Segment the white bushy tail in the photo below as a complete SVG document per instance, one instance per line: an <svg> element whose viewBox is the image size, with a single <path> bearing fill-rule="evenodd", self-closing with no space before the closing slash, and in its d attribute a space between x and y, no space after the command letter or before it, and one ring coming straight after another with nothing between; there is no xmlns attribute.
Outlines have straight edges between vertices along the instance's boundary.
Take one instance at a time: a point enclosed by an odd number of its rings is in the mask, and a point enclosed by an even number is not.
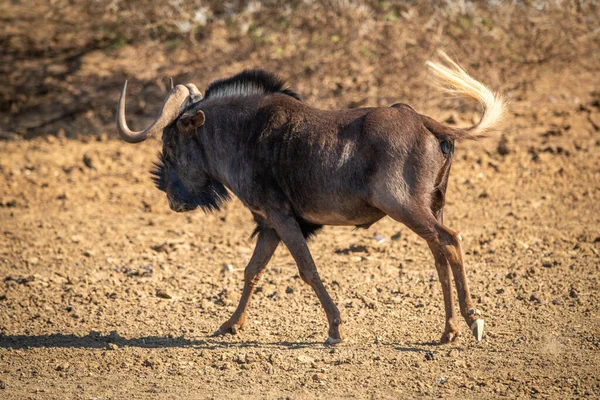
<svg viewBox="0 0 600 400"><path fill-rule="evenodd" d="M481 120L475 125L463 130L469 132L469 136L474 139L487 136L489 133L499 129L499 125L506 113L506 102L500 94L493 92L480 82L473 78L444 52L440 50L439 53L443 62L437 62L427 61L426 63L433 75L435 79L434 83L447 93L458 97L469 98L476 101L482 105L483 109L483 114Z"/></svg>

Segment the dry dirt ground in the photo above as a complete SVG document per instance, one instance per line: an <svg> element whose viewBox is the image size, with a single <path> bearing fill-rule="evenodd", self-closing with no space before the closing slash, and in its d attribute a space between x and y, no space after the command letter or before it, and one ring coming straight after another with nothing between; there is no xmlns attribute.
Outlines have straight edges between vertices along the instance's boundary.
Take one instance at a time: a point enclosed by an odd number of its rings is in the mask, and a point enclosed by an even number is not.
<svg viewBox="0 0 600 400"><path fill-rule="evenodd" d="M449 186L445 223L461 232L470 287L487 325L483 341L477 344L463 325L464 335L456 345L437 344L445 324L441 290L427 245L408 229L387 218L367 230L328 226L309 244L325 284L345 318L346 343L332 348L323 345L327 332L326 319L313 291L299 279L295 263L285 248L278 248L251 303L246 328L238 336L210 337L233 311L241 293L243 270L253 248L251 215L236 201L229 202L220 214L171 213L164 195L153 187L148 172L161 143L157 138L135 146L117 141L112 133L68 139L63 134L0 142L0 399L249 398L404 398L427 397L466 398L600 398L600 270L600 89L597 56L583 64L541 66L530 81L530 64L505 64L501 87L512 100L504 141L499 136L475 143L458 143ZM344 89L365 84L348 97L370 105L406 99L386 92L390 72L368 69L381 60L368 58L356 64L368 70L366 81L329 80L332 86L318 86L319 75L284 75L312 104L329 108L343 105ZM452 110L414 95L417 108L439 119L462 126L471 123L476 114L469 108ZM26 126L69 133L79 125L37 110L47 123ZM474 66L475 76L496 86L502 81L493 65ZM93 64L92 56L109 65L115 55L90 54L79 67ZM223 71L211 70L211 76L225 75L244 63L238 60ZM35 101L23 99L10 103L12 107ZM417 69L404 71L425 80ZM22 122L28 115L15 111Z"/></svg>

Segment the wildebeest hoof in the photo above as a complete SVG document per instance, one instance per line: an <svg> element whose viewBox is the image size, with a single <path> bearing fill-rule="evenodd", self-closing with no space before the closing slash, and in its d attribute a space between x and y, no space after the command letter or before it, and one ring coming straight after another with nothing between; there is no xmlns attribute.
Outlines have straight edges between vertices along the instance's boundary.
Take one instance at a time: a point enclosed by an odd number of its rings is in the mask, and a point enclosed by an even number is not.
<svg viewBox="0 0 600 400"><path fill-rule="evenodd" d="M468 314L471 315L481 315L481 311L477 309L471 308L467 310Z"/></svg>
<svg viewBox="0 0 600 400"><path fill-rule="evenodd" d="M481 341L482 337L483 337L484 325L484 320L480 318L481 319L478 319L471 325L471 329L474 337L475 337L477 341Z"/></svg>
<svg viewBox="0 0 600 400"><path fill-rule="evenodd" d="M444 344L452 343L458 340L459 336L460 336L460 332L456 331L451 331L453 332L444 332L441 339L441 343Z"/></svg>
<svg viewBox="0 0 600 400"><path fill-rule="evenodd" d="M217 337L215 336L220 336L226 334L230 334L234 335L238 333L238 329L241 328L236 324L232 324L234 325L228 326L224 325L214 332L212 336Z"/></svg>
<svg viewBox="0 0 600 400"><path fill-rule="evenodd" d="M332 338L330 335L326 340L324 344L327 345L334 345L342 342L344 340L341 338Z"/></svg>

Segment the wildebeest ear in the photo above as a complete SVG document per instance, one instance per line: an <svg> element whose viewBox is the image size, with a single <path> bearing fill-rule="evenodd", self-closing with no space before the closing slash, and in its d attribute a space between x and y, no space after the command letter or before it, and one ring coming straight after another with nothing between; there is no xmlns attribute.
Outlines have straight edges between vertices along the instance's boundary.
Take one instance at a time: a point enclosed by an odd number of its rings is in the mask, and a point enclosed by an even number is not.
<svg viewBox="0 0 600 400"><path fill-rule="evenodd" d="M202 110L198 110L197 113L184 115L178 120L177 125L179 131L183 133L190 133L194 131L199 127L203 125L205 121L205 115Z"/></svg>

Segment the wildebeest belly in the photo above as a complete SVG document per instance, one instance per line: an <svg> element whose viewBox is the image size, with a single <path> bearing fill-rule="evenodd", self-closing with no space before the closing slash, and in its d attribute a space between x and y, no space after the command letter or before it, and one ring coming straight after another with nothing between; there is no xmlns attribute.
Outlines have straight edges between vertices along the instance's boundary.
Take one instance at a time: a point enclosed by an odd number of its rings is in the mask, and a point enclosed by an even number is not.
<svg viewBox="0 0 600 400"><path fill-rule="evenodd" d="M305 205L295 210L298 215L304 219L312 223L322 225L353 225L363 227L367 227L384 217L385 213L361 200L353 200L335 201L339 199L331 198L324 201L318 201L318 204Z"/></svg>

